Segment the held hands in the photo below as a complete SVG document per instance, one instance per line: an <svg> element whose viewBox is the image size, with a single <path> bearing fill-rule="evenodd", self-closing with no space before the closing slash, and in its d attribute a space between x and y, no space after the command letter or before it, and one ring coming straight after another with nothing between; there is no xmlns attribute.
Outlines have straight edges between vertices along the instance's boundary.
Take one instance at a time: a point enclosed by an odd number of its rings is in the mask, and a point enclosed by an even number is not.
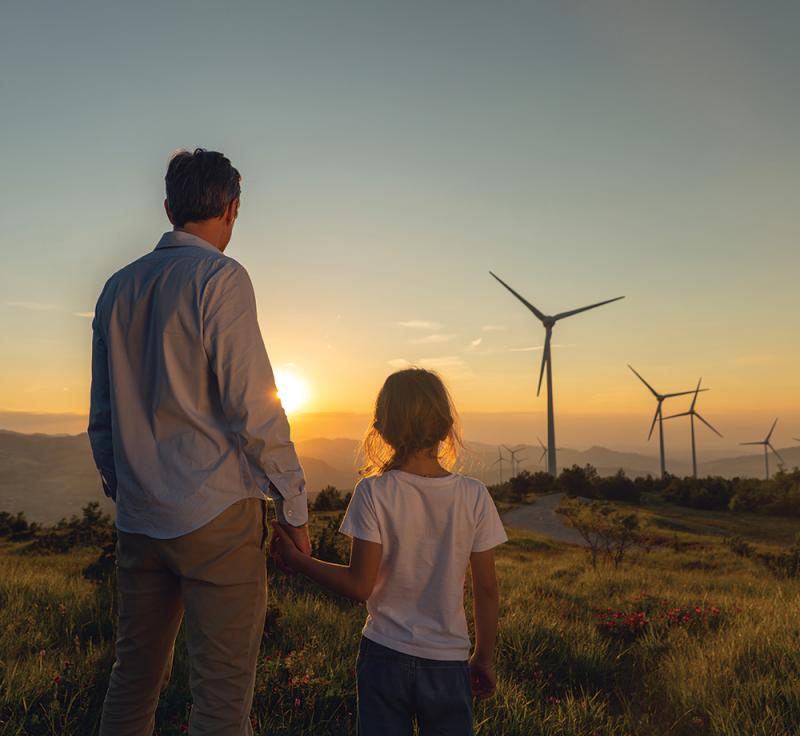
<svg viewBox="0 0 800 736"><path fill-rule="evenodd" d="M297 570L297 565L300 558L310 556L311 548L307 525L300 527L295 527L272 521L273 534L270 544L270 555L274 560L280 570L286 574L293 575Z"/></svg>
<svg viewBox="0 0 800 736"><path fill-rule="evenodd" d="M479 699L485 699L490 697L494 694L496 687L496 677L491 659L486 660L478 658L474 653L469 661L470 679L471 687L473 696Z"/></svg>

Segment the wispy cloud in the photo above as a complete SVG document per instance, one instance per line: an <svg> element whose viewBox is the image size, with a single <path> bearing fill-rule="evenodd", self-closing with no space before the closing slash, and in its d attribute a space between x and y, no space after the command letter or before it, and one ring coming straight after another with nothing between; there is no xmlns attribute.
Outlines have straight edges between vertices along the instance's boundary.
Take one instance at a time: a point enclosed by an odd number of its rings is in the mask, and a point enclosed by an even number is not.
<svg viewBox="0 0 800 736"><path fill-rule="evenodd" d="M456 336L455 334L443 334L435 333L424 337L411 340L409 342L413 344L436 344L446 342L453 340Z"/></svg>
<svg viewBox="0 0 800 736"><path fill-rule="evenodd" d="M474 377L474 374L468 364L460 357L456 355L421 358L414 362L408 360L404 358L397 358L388 361L388 364L394 369L398 370L415 366L432 370L441 371L446 375L448 379L457 380L465 379Z"/></svg>
<svg viewBox="0 0 800 736"><path fill-rule="evenodd" d="M489 324L490 325L485 325L481 328L483 332L498 331L502 331L507 329L507 327L501 325L497 325Z"/></svg>
<svg viewBox="0 0 800 736"><path fill-rule="evenodd" d="M14 307L21 308L33 311L50 311L58 309L58 305L46 303L27 301L7 301L5 305Z"/></svg>
<svg viewBox="0 0 800 736"><path fill-rule="evenodd" d="M482 338L479 337L471 341L470 342L467 348L468 351L472 351L476 349L480 346L482 342Z"/></svg>
<svg viewBox="0 0 800 736"><path fill-rule="evenodd" d="M94 311L89 311L85 312L74 312L73 315L79 317L83 318L92 319L94 318Z"/></svg>
<svg viewBox="0 0 800 736"><path fill-rule="evenodd" d="M440 323L431 321L419 320L409 320L405 321L401 321L395 322L395 325L401 327L414 329L437 330L441 329L444 326Z"/></svg>

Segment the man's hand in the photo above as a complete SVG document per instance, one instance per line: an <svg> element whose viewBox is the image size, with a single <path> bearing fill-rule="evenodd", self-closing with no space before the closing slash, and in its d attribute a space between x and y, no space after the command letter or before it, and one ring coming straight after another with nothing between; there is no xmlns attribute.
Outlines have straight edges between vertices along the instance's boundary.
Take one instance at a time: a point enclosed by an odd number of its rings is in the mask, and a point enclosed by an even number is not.
<svg viewBox="0 0 800 736"><path fill-rule="evenodd" d="M272 521L273 533L269 550L271 556L280 570L286 574L293 575L296 571L290 560L296 555L311 556L311 547L307 524L300 527L296 527L286 524L280 524Z"/></svg>
<svg viewBox="0 0 800 736"><path fill-rule="evenodd" d="M492 661L479 658L474 654L469 660L470 678L472 694L479 699L483 699L491 697L494 693L496 688L496 677Z"/></svg>

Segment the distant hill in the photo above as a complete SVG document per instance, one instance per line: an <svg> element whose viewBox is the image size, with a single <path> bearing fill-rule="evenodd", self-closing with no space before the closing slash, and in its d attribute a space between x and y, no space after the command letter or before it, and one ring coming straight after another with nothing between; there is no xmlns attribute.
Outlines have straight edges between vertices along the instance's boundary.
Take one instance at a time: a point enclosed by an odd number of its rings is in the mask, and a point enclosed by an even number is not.
<svg viewBox="0 0 800 736"><path fill-rule="evenodd" d="M25 512L29 519L43 523L52 523L63 517L79 513L81 508L91 501L99 501L105 510L113 514L114 505L103 495L92 458L87 435L59 435L27 434L0 430L0 510ZM328 484L349 491L357 481L357 440L317 438L298 441L295 446L305 471L310 497ZM598 445L582 451L566 448L558 448L558 468L590 464L602 475L611 475L621 468L630 476L658 474L657 456L615 451ZM497 446L471 441L462 455L459 470L491 484L498 483ZM701 475L742 476L763 477L763 454L747 454L701 463L699 470ZM520 453L520 468L532 471L544 469L544 464L538 464L542 449L537 446L525 445ZM789 468L800 465L800 446L779 449ZM668 470L677 475L690 474L689 462L668 459ZM504 480L509 477L510 466L507 459L503 465ZM775 458L770 458L771 471L777 469Z"/></svg>
<svg viewBox="0 0 800 736"><path fill-rule="evenodd" d="M79 512L89 502L98 501L106 512L113 514L115 505L103 494L93 460L87 435L60 435L26 434L0 430L0 510L12 512L24 511L29 520L49 524ZM298 447L298 453L306 475L308 489L311 497L328 484L344 490L351 490L357 479L354 467L348 468L347 463L339 461L335 466L325 459L339 457L332 451L325 453L326 457L321 459L305 454L304 450ZM324 441L315 446L322 448L330 441ZM355 441L346 441L354 448Z"/></svg>

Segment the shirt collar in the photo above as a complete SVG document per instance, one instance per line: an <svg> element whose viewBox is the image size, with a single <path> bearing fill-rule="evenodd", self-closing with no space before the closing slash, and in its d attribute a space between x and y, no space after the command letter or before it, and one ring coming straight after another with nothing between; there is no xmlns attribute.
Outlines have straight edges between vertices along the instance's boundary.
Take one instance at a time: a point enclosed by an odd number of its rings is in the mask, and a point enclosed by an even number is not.
<svg viewBox="0 0 800 736"><path fill-rule="evenodd" d="M184 246L196 246L212 250L217 253L220 253L219 249L203 239L184 231L169 231L163 234L156 246L156 249Z"/></svg>

